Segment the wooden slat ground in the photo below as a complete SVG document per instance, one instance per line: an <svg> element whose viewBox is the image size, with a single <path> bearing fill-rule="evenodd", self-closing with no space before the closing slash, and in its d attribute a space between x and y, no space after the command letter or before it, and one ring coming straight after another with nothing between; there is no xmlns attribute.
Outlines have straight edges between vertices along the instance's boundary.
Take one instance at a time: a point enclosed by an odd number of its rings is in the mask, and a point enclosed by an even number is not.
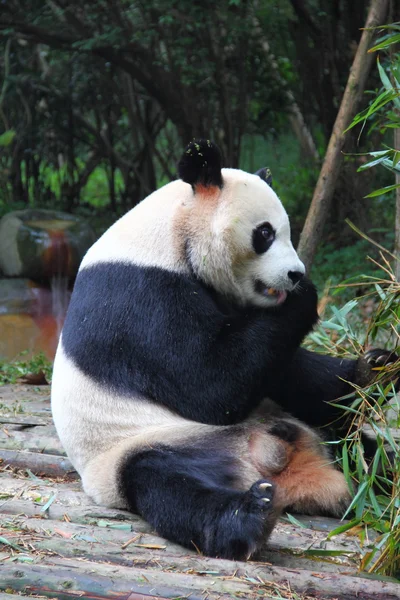
<svg viewBox="0 0 400 600"><path fill-rule="evenodd" d="M295 600L324 599L367 600L392 600L400 598L400 584L390 581L371 580L359 576L358 569L362 557L372 545L372 539L362 545L357 535L339 535L328 541L327 533L339 524L335 519L298 517L306 526L301 527L284 520L280 522L257 560L245 563L207 558L162 539L140 518L125 511L96 506L82 491L78 477L64 454L52 424L48 388L16 385L0 387L0 569L0 599L15 598L15 594L56 598L124 599L131 600L162 598L219 599L236 598L277 598Z"/></svg>

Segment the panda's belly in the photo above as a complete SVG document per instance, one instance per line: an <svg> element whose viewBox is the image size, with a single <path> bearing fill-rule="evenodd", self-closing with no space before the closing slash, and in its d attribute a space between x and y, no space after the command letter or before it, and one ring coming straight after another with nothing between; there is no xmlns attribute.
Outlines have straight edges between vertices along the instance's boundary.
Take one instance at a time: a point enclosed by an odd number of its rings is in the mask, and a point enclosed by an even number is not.
<svg viewBox="0 0 400 600"><path fill-rule="evenodd" d="M137 396L129 397L116 395L111 389L96 383L81 372L66 355L60 341L54 364L51 399L53 418L60 439L72 463L79 473L83 471L88 461L128 438L140 445L152 440L163 441L176 436L176 429L180 430L184 437L192 431L194 424L178 416L167 409ZM200 428L196 423L197 434Z"/></svg>

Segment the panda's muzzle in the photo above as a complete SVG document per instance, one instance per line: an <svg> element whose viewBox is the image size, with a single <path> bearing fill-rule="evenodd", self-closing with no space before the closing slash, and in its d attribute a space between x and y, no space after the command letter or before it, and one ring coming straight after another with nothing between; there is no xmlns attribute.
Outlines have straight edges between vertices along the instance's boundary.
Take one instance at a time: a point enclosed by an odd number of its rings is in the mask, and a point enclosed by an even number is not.
<svg viewBox="0 0 400 600"><path fill-rule="evenodd" d="M265 297L274 301L277 305L281 304L286 300L287 296L287 290L279 290L272 287L268 287L265 283L258 279L255 282L255 291Z"/></svg>

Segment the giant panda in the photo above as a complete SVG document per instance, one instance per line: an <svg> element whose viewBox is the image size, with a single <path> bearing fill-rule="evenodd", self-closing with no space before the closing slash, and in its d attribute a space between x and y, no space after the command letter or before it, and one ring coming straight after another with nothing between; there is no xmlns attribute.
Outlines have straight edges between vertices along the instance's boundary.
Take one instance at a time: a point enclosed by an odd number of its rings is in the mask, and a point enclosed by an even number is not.
<svg viewBox="0 0 400 600"><path fill-rule="evenodd" d="M112 226L88 251L79 270L55 360L52 384L52 409L57 432L71 461L82 478L84 491L99 504L128 509L143 516L163 537L208 555L233 559L247 559L264 543L283 510L341 515L350 498L343 474L336 469L314 427L335 419L337 409L326 402L350 392L349 382L364 383L376 354L354 361L313 354L300 345L317 321L317 293L291 243L289 218L276 194L267 182L265 169L256 174L222 167L219 149L208 140L195 140L186 148L178 166L179 178L151 194Z"/></svg>

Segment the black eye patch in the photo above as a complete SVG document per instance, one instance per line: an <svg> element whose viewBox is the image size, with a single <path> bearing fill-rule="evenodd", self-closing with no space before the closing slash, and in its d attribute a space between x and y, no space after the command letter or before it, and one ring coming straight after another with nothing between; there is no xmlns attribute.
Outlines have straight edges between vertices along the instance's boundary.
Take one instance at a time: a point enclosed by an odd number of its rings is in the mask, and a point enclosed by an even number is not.
<svg viewBox="0 0 400 600"><path fill-rule="evenodd" d="M254 251L258 254L262 254L266 252L272 244L275 239L275 231L270 223L266 222L258 226L253 230L252 239L252 243Z"/></svg>

